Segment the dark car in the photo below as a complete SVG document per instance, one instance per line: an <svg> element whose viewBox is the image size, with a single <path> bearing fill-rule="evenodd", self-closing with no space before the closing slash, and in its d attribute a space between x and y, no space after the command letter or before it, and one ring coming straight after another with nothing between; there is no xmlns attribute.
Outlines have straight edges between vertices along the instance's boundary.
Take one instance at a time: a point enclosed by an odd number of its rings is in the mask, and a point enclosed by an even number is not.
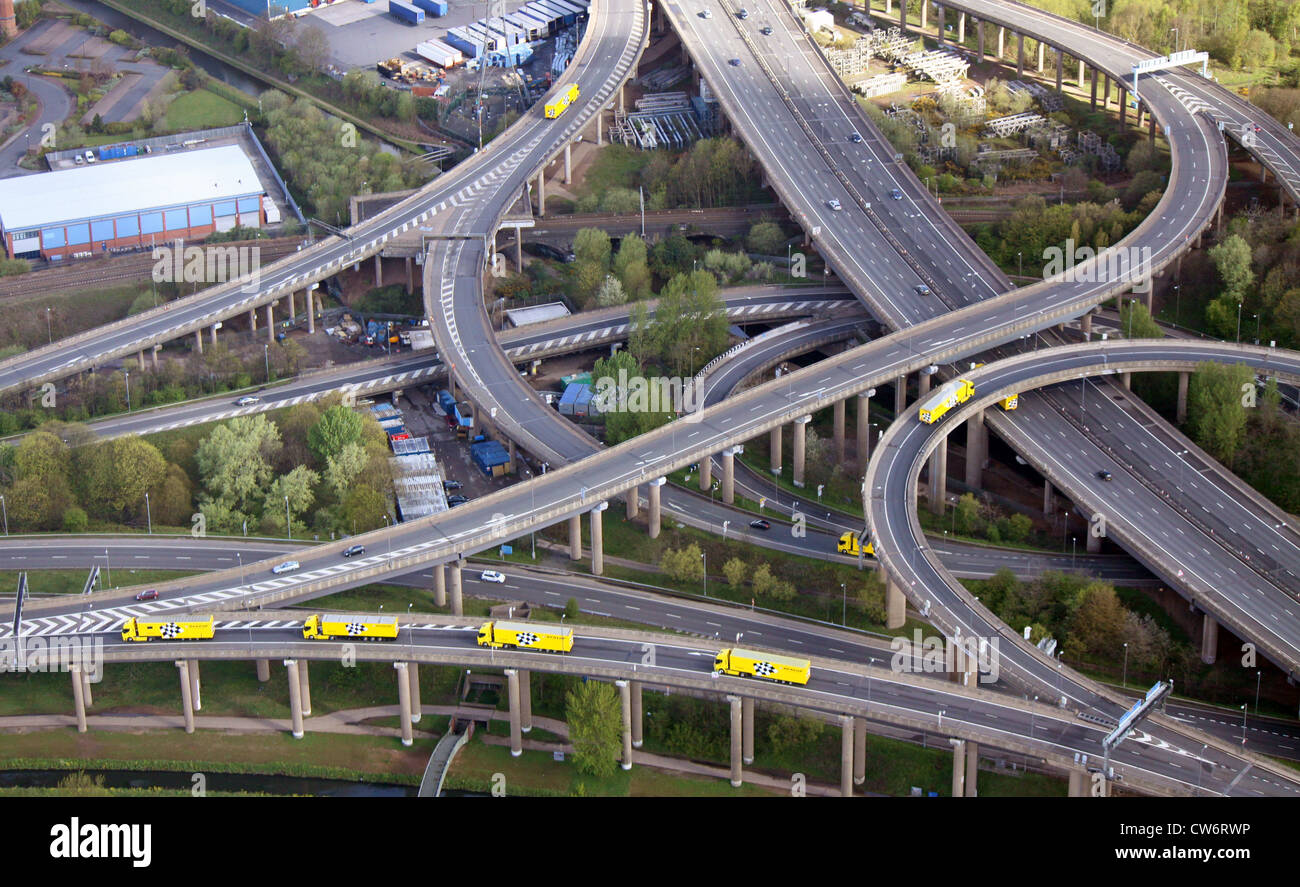
<svg viewBox="0 0 1300 887"><path fill-rule="evenodd" d="M466 503L469 499L462 495L453 495L447 497L448 506L454 506Z"/></svg>
<svg viewBox="0 0 1300 887"><path fill-rule="evenodd" d="M349 547L342 552L343 557L351 557L357 555L363 555L365 552L365 546L360 544L356 544Z"/></svg>
<svg viewBox="0 0 1300 887"><path fill-rule="evenodd" d="M1110 471L1104 470L1100 470L1095 474L1100 480L1107 481L1112 481L1112 475Z"/></svg>
<svg viewBox="0 0 1300 887"><path fill-rule="evenodd" d="M765 531L770 529L771 525L770 522L764 519L757 519L750 522L749 527Z"/></svg>
<svg viewBox="0 0 1300 887"><path fill-rule="evenodd" d="M855 143L860 143L863 141L862 137L858 132L854 131L850 137L851 141Z"/></svg>
<svg viewBox="0 0 1300 887"><path fill-rule="evenodd" d="M738 58L733 58L729 60L729 64L733 66L738 66L741 64L741 60Z"/></svg>
<svg viewBox="0 0 1300 887"><path fill-rule="evenodd" d="M461 482L453 480L444 480L443 483L444 489L449 490L459 490L463 486Z"/></svg>
<svg viewBox="0 0 1300 887"><path fill-rule="evenodd" d="M158 599L159 595L157 590L153 589L143 591L135 595L135 600L140 601L149 601Z"/></svg>
<svg viewBox="0 0 1300 887"><path fill-rule="evenodd" d="M927 296L931 294L931 290L929 288L926 284L921 284L916 286L916 292L920 295Z"/></svg>
<svg viewBox="0 0 1300 887"><path fill-rule="evenodd" d="M901 190L897 188L893 188L890 195L892 199L897 200L901 200L903 197Z"/></svg>
<svg viewBox="0 0 1300 887"><path fill-rule="evenodd" d="M773 33L773 29L769 26L765 26L760 29L760 33L764 35L770 35Z"/></svg>

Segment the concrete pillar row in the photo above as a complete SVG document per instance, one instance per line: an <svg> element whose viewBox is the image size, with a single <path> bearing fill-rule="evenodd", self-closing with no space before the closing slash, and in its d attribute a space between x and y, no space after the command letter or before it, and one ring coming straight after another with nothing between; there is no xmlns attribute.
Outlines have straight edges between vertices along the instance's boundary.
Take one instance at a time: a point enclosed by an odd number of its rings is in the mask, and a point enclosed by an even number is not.
<svg viewBox="0 0 1300 887"><path fill-rule="evenodd" d="M619 691L622 717L621 721L622 753L620 764L622 769L630 770L632 766L632 719L630 683L626 680L616 680L615 684Z"/></svg>
<svg viewBox="0 0 1300 887"><path fill-rule="evenodd" d="M394 662L393 666L397 674L399 706L399 713L402 745L408 747L413 744L413 737L410 686L410 680L407 662Z"/></svg>
<svg viewBox="0 0 1300 887"><path fill-rule="evenodd" d="M570 559L576 561L581 559L583 555L581 529L581 514L574 514L569 519Z"/></svg>
<svg viewBox="0 0 1300 887"><path fill-rule="evenodd" d="M463 616L462 569L462 564L458 561L448 564L448 572L451 611L454 616Z"/></svg>
<svg viewBox="0 0 1300 887"><path fill-rule="evenodd" d="M783 426L778 426L770 430L769 439L770 461L770 471L774 474L779 474L782 466L782 456Z"/></svg>
<svg viewBox="0 0 1300 887"><path fill-rule="evenodd" d="M886 627L890 629L900 628L904 625L906 617L906 598L901 587L897 581L891 577L886 581L886 606L887 616Z"/></svg>
<svg viewBox="0 0 1300 887"><path fill-rule="evenodd" d="M289 694L291 721L291 733L294 738L299 739L304 737L303 716L301 704L301 689L297 659L287 659L282 661L286 668Z"/></svg>
<svg viewBox="0 0 1300 887"><path fill-rule="evenodd" d="M434 581L434 601L436 606L441 607L445 607L447 603L446 580L446 571L444 565L435 565L432 569L432 573Z"/></svg>
<svg viewBox="0 0 1300 887"><path fill-rule="evenodd" d="M661 490L667 479L662 477L650 481L648 485L649 497L649 510L648 523L649 537L653 539L659 536L661 529Z"/></svg>
<svg viewBox="0 0 1300 887"><path fill-rule="evenodd" d="M730 782L733 787L739 787L743 784L742 757L743 721L741 697L732 695L726 697L730 707Z"/></svg>
<svg viewBox="0 0 1300 887"><path fill-rule="evenodd" d="M267 682L270 678L270 669L269 660L265 659L257 659L255 662L257 680L260 682Z"/></svg>
<svg viewBox="0 0 1300 887"><path fill-rule="evenodd" d="M1176 412L1176 423L1180 425L1186 421L1187 411L1187 402L1190 372L1183 371L1178 373L1178 382Z"/></svg>
<svg viewBox="0 0 1300 887"><path fill-rule="evenodd" d="M841 399L836 401L833 406L833 438L836 464L843 464L845 457L845 400Z"/></svg>
<svg viewBox="0 0 1300 887"><path fill-rule="evenodd" d="M591 560L591 570L593 575L603 575L603 522L602 513L607 507L607 502L601 502L593 508L590 514L592 555Z"/></svg>
<svg viewBox="0 0 1300 887"><path fill-rule="evenodd" d="M858 717L853 718L854 725L853 771L853 785L863 785L865 781L866 746L866 738L867 732L865 719Z"/></svg>
<svg viewBox="0 0 1300 887"><path fill-rule="evenodd" d="M792 428L793 435L793 455L792 480L794 485L801 488L804 486L806 449L806 427L811 420L811 416L803 416L794 420Z"/></svg>
<svg viewBox="0 0 1300 887"><path fill-rule="evenodd" d="M416 661L407 665L409 687L411 719L412 723L418 723L421 718L422 703L419 679L419 665ZM306 677L306 671L304 668L304 688L307 688Z"/></svg>
<svg viewBox="0 0 1300 887"><path fill-rule="evenodd" d="M742 698L742 760L745 765L753 764L754 757L754 698L746 696Z"/></svg>
<svg viewBox="0 0 1300 887"><path fill-rule="evenodd" d="M520 757L522 752L520 701L518 674L515 669L506 669L504 673L507 679L510 734L510 752L513 757Z"/></svg>
<svg viewBox="0 0 1300 887"><path fill-rule="evenodd" d="M521 732L526 733L531 732L533 724L531 701L530 670L519 670L520 700L520 724Z"/></svg>
<svg viewBox="0 0 1300 887"><path fill-rule="evenodd" d="M76 719L77 732L82 733L87 732L86 704L84 695L85 689L81 666L74 664L69 669L72 684L74 700L74 711Z"/></svg>
<svg viewBox="0 0 1300 887"><path fill-rule="evenodd" d="M849 715L840 715L841 737L841 760L840 789L842 797L852 797L854 759L854 718Z"/></svg>
<svg viewBox="0 0 1300 887"><path fill-rule="evenodd" d="M643 716L642 685L641 681L630 681L631 709L631 742L633 748L640 748L643 744Z"/></svg>
<svg viewBox="0 0 1300 887"><path fill-rule="evenodd" d="M1204 664L1213 664L1217 657L1217 648L1219 628L1217 621L1208 613L1204 613L1202 624L1201 657Z"/></svg>

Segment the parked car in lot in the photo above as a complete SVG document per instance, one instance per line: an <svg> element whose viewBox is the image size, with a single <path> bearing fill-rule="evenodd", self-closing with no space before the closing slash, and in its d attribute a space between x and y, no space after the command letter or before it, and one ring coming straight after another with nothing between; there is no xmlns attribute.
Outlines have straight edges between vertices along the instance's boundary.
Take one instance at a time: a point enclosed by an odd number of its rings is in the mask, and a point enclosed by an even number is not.
<svg viewBox="0 0 1300 887"><path fill-rule="evenodd" d="M482 573L480 577L482 581L501 584L505 582L505 575L496 571L488 570Z"/></svg>
<svg viewBox="0 0 1300 887"><path fill-rule="evenodd" d="M234 403L239 406L248 406L260 403L260 398L252 395L248 395L238 398Z"/></svg>
<svg viewBox="0 0 1300 887"><path fill-rule="evenodd" d="M462 495L452 495L447 497L448 506L454 506L466 503L469 499Z"/></svg>
<svg viewBox="0 0 1300 887"><path fill-rule="evenodd" d="M149 601L158 599L158 591L155 589L149 589L141 592L135 595L135 601Z"/></svg>
<svg viewBox="0 0 1300 887"><path fill-rule="evenodd" d="M449 479L442 482L445 490L459 490L463 486L461 482Z"/></svg>
<svg viewBox="0 0 1300 887"><path fill-rule="evenodd" d="M301 564L295 560L289 560L281 563L273 567L271 572L277 575L298 570Z"/></svg>
<svg viewBox="0 0 1300 887"><path fill-rule="evenodd" d="M365 546L361 544L356 544L349 547L342 552L343 557L350 557L358 555L363 555L365 552Z"/></svg>
<svg viewBox="0 0 1300 887"><path fill-rule="evenodd" d="M771 526L770 522L764 519L757 519L750 522L749 527L765 531L770 529Z"/></svg>

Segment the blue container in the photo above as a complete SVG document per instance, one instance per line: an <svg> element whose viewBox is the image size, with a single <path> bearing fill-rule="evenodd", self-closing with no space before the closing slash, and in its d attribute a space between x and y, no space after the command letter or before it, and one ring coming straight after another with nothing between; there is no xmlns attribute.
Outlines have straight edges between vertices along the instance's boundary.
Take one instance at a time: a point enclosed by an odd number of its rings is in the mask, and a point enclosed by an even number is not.
<svg viewBox="0 0 1300 887"><path fill-rule="evenodd" d="M410 0L412 5L436 17L445 16L448 11L448 6L445 0Z"/></svg>
<svg viewBox="0 0 1300 887"><path fill-rule="evenodd" d="M389 0L389 13L400 20L415 25L423 24L425 18L424 11L400 0Z"/></svg>

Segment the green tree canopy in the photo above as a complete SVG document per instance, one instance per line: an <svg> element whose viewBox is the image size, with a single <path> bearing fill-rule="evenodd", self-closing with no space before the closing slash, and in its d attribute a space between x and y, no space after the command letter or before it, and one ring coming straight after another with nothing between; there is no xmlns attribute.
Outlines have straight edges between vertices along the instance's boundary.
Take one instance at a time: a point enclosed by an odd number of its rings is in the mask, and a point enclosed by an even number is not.
<svg viewBox="0 0 1300 887"><path fill-rule="evenodd" d="M579 684L566 694L566 716L570 739L574 749L574 762L579 770L598 778L607 778L615 772L621 739L621 704L616 690L611 684L589 680Z"/></svg>

